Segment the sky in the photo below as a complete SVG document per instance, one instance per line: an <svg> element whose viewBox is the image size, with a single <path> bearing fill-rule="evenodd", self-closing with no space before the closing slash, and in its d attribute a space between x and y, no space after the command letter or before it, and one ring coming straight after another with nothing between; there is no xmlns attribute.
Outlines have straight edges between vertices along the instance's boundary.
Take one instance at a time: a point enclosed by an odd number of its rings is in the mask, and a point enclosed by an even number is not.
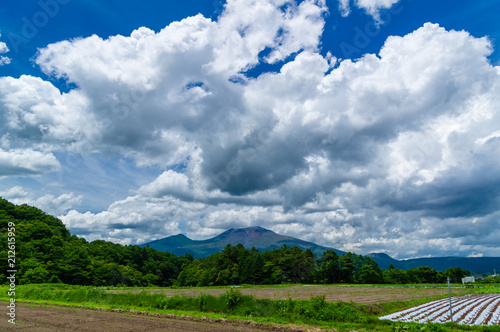
<svg viewBox="0 0 500 332"><path fill-rule="evenodd" d="M0 196L14 203L32 205L60 218L72 233L90 240L102 239L124 244L138 244L181 233L193 239L207 239L230 228L257 226L333 248L363 254L382 252L399 259L440 256L500 256L500 26L498 1L360 0L292 0L164 1L27 0L0 4Z"/></svg>

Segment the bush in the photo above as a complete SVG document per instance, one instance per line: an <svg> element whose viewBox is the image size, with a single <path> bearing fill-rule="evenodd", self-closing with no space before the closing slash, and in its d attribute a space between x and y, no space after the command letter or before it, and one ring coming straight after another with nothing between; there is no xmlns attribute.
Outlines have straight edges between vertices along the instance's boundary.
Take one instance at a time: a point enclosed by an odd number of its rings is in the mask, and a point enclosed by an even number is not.
<svg viewBox="0 0 500 332"><path fill-rule="evenodd" d="M207 295L203 294L200 294L198 298L198 306L200 311L203 312L207 309L207 301L208 303Z"/></svg>
<svg viewBox="0 0 500 332"><path fill-rule="evenodd" d="M296 313L294 312L295 306L295 302L290 296L287 300L283 300L278 302L278 316L283 317L291 317Z"/></svg>
<svg viewBox="0 0 500 332"><path fill-rule="evenodd" d="M232 288L224 294L224 297L226 301L228 308L232 309L238 306L238 305L242 300L243 297L240 291L239 291Z"/></svg>

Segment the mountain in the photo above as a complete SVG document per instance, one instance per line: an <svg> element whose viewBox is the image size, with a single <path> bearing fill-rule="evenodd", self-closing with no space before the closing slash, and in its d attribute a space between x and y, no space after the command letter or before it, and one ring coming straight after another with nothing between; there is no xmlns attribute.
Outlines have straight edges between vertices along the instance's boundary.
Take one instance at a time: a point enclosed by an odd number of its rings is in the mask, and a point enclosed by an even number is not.
<svg viewBox="0 0 500 332"><path fill-rule="evenodd" d="M376 261L380 268L385 269L389 269L390 265L392 264L395 268L399 268L404 269L399 265L400 261L395 259L384 253L371 253L367 255L365 255Z"/></svg>
<svg viewBox="0 0 500 332"><path fill-rule="evenodd" d="M280 235L270 230L260 227L249 227L247 228L232 228L212 238L200 241L192 240L181 234L168 237L140 245L145 246L161 251L166 251L178 256L182 256L188 253L192 254L195 258L205 257L220 251L228 244L235 245L241 243L245 248L250 248L254 247L260 251L270 250L280 247L285 244L288 246L297 246L303 250L310 249L320 257L326 249L330 249L342 256L345 252L298 239L293 237ZM377 262L382 269L388 269L391 264L396 268L405 270L409 268L416 268L420 266L428 266L439 271L443 271L450 267L458 267L479 274L489 274L493 273L493 268L500 272L500 257L476 257L472 258L462 257L439 257L398 260L391 257L384 253L372 253L367 255Z"/></svg>
<svg viewBox="0 0 500 332"><path fill-rule="evenodd" d="M344 254L345 252L331 248L326 247L292 237L280 235L270 230L256 226L258 227L238 228L233 228L226 231L215 237L205 240L198 241L192 240L181 234L172 236L143 244L140 246L147 246L154 249L162 251L167 251L175 255L184 255L189 252L196 258L205 257L220 251L228 244L235 245L241 243L244 247L249 248L254 247L260 251L272 250L286 244L288 246L297 246L303 250L309 249L320 256L328 249L332 249L340 255Z"/></svg>
<svg viewBox="0 0 500 332"><path fill-rule="evenodd" d="M476 274L492 274L495 268L497 271L500 264L500 257L441 257L421 258L401 260L397 260L392 258L386 254L382 253L373 253L367 255L376 261L382 269L388 269L391 264L396 268L406 270L410 268L417 268L420 266L427 266L435 269L439 271L443 271L451 267L458 267Z"/></svg>

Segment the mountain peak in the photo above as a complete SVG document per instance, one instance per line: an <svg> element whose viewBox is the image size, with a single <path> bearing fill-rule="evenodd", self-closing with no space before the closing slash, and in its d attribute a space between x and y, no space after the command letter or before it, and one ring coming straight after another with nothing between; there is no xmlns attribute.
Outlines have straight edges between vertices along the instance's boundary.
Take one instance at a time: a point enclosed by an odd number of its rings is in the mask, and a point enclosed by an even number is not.
<svg viewBox="0 0 500 332"><path fill-rule="evenodd" d="M253 226L242 228L232 228L212 238L206 240L194 241L182 235L178 235L144 244L156 249L173 253L179 255L183 255L188 252L193 254L196 257L205 257L216 252L222 251L227 244L235 245L240 244L249 249L253 247L261 251L269 250L286 245L291 247L297 246L304 250L309 249L320 255L326 250L331 248L320 246L310 242L305 241L288 236L280 235L275 232L259 226ZM344 252L334 249L339 255Z"/></svg>
<svg viewBox="0 0 500 332"><path fill-rule="evenodd" d="M371 257L373 258L374 257L379 258L390 259L394 259L385 253L371 253L365 256Z"/></svg>
<svg viewBox="0 0 500 332"><path fill-rule="evenodd" d="M238 228L232 228L228 230L221 234L227 233L242 232L247 232L264 233L268 232L273 233L275 232L272 231L259 226L250 226L252 227Z"/></svg>
<svg viewBox="0 0 500 332"><path fill-rule="evenodd" d="M187 236L181 233L176 235L171 236L171 238L187 238Z"/></svg>
<svg viewBox="0 0 500 332"><path fill-rule="evenodd" d="M235 245L239 243L243 244L244 246L248 246L252 244L257 238L266 237L277 235L274 232L259 226L251 226L253 227L239 228L232 228L222 233L214 238L209 240L215 240L219 241L221 240L226 241L231 244Z"/></svg>

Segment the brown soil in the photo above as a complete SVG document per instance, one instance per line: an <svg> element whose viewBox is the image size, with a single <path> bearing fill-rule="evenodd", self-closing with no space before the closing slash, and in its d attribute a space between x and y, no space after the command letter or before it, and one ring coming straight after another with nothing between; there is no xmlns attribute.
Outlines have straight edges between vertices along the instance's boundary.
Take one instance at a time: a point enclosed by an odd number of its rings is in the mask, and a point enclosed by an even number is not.
<svg viewBox="0 0 500 332"><path fill-rule="evenodd" d="M407 300L434 297L449 293L447 288L402 288L396 287L392 288L384 287L364 287L342 286L286 286L284 287L274 286L272 287L243 287L235 288L245 295L251 295L259 299L286 299L290 297L293 299L309 299L313 296L320 296L324 295L327 301L335 302L336 301L351 302L362 304L374 304L386 302L409 301ZM220 295L225 293L229 288L189 288L187 289L146 289L145 291L156 294L164 294L169 297L180 295L196 297L203 293L211 295ZM128 292L137 293L143 290L111 290L108 292L117 293L124 293ZM451 292L454 295L462 293L466 290L459 290Z"/></svg>
<svg viewBox="0 0 500 332"><path fill-rule="evenodd" d="M17 302L16 307L16 325L9 323L7 315L0 319L0 331L18 331L16 330L39 332L112 332L160 331L185 332L225 332L234 331L249 332L262 331L265 327L249 321L237 322L225 320L194 319L189 317L180 318L170 318L163 315L154 314L146 315L135 313L115 311L104 311L62 306L29 304ZM6 308L7 302L0 301L0 308Z"/></svg>

